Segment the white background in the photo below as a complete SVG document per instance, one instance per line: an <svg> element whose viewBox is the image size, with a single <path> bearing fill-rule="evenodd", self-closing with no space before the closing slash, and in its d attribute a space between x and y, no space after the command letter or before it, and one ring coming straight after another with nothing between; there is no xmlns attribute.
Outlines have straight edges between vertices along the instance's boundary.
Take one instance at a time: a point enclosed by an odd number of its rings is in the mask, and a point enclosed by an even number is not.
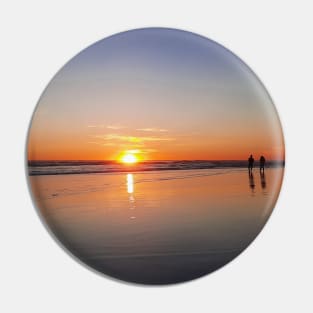
<svg viewBox="0 0 313 313"><path fill-rule="evenodd" d="M313 58L312 35L313 23L311 1L148 1L7 1L1 1L0 18L0 51L1 159L0 264L1 312L211 312L312 312L312 245L313 236L312 173L312 123ZM274 213L263 231L249 248L239 257L221 270L211 275L188 283L167 287L145 287L121 283L96 274L77 263L62 250L50 236L40 221L33 207L27 188L24 169L24 153L26 134L32 113L41 93L49 81L62 65L84 48L102 38L120 31L149 26L159 26L179 28L195 32L208 37L224 45L238 55L254 70L264 83L276 104L283 125L286 143L287 163L283 188Z"/></svg>

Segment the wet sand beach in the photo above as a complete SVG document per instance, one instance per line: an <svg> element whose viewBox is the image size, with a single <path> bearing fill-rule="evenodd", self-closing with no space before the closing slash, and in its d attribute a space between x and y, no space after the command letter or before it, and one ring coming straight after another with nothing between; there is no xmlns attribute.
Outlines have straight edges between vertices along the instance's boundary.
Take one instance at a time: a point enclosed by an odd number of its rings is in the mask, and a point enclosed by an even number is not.
<svg viewBox="0 0 313 313"><path fill-rule="evenodd" d="M265 176L255 169L251 177L244 168L226 169L211 169L125 173L62 175L42 175L29 177L36 204L41 214L61 242L75 255L89 265L116 278L138 283L158 284L173 283L189 280L211 272L232 260L237 255L254 239L267 221L280 190L283 168L270 168L265 170Z"/></svg>

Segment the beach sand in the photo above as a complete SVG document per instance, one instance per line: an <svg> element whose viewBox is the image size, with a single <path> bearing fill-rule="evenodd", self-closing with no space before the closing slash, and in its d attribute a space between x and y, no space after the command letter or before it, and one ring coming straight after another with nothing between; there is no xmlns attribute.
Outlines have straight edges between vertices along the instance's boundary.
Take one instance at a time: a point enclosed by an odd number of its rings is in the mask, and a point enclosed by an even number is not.
<svg viewBox="0 0 313 313"><path fill-rule="evenodd" d="M119 279L146 284L164 284L185 281L207 274L226 264L244 250L261 230L268 218L277 199L281 184L283 168L266 169L264 178L255 168L253 177L248 176L247 169L229 169L183 170L134 173L59 175L29 176L35 202L43 217L60 242L82 261L101 272Z"/></svg>

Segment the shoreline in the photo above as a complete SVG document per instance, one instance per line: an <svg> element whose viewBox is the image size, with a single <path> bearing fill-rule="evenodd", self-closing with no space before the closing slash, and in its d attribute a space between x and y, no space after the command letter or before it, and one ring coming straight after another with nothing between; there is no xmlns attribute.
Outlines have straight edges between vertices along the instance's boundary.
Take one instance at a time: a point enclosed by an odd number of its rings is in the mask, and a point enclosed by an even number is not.
<svg viewBox="0 0 313 313"><path fill-rule="evenodd" d="M85 165L78 165L75 169L73 165L68 165L69 168L63 168L67 166L61 166L61 169L56 169L57 166L53 165L54 166L28 166L28 175L31 176L58 175L67 175L90 174L109 174L138 173L153 172L176 171L203 170L212 170L235 169L248 169L247 165L244 166L240 164L241 165L229 165L217 166L211 165L209 166L179 167L172 166L155 168L144 168L141 166L133 166L119 165L122 167L124 166L124 168L114 169L103 168L97 169L93 169L81 168ZM282 163L269 164L264 169L279 168L285 168L284 160ZM259 164L255 164L254 171L259 171ZM84 166L106 166L104 165L89 165ZM36 170L39 168L43 169L43 167L47 170ZM55 170L54 171L49 171L50 168Z"/></svg>

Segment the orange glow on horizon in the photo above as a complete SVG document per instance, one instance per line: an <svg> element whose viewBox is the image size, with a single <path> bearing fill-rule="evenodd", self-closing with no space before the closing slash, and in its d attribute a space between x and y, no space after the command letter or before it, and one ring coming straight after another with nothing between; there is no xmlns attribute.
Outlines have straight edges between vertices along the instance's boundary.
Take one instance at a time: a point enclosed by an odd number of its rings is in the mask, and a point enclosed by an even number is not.
<svg viewBox="0 0 313 313"><path fill-rule="evenodd" d="M146 161L153 160L246 160L252 153L256 159L261 155L265 156L267 160L284 160L284 145L283 140L279 133L273 136L268 129L260 130L256 129L243 134L235 129L229 136L228 129L222 131L216 135L196 135L183 133L167 134L160 136L141 137L133 131L123 131L119 138L99 138L98 131L93 130L92 128L73 134L64 133L54 129L46 133L40 131L34 122L29 134L27 149L28 160L115 160L124 164L133 165L144 160ZM129 138L136 137L143 142L129 142ZM90 136L96 137L90 140Z"/></svg>

